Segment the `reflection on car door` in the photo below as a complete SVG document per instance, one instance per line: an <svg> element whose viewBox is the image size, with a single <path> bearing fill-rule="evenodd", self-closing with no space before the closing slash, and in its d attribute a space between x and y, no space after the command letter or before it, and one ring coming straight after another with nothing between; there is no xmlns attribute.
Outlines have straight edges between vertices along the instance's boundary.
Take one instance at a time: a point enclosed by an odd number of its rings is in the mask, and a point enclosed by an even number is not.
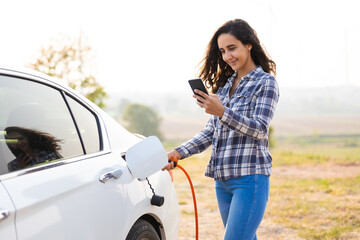
<svg viewBox="0 0 360 240"><path fill-rule="evenodd" d="M120 239L121 226L124 226L125 216L125 193L123 184L126 178L122 176L118 179L111 179L105 183L100 182L99 178L105 173L113 170L120 169L126 174L127 170L124 162L119 159L113 159L112 154L107 154L101 156L28 173L17 177L4 180L3 183L12 198L17 211L16 216L16 227L19 240L26 239L42 240L73 239ZM7 237L2 239L12 239Z"/></svg>
<svg viewBox="0 0 360 240"><path fill-rule="evenodd" d="M15 240L16 240L16 235L14 222L15 216L15 210L12 202L8 195L8 194L0 182L0 239Z"/></svg>

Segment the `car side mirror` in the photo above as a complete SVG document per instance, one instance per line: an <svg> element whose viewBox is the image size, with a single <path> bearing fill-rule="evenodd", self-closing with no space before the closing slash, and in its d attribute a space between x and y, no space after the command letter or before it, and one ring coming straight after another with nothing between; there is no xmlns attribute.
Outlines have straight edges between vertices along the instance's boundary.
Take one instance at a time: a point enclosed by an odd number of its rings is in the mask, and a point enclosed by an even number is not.
<svg viewBox="0 0 360 240"><path fill-rule="evenodd" d="M168 161L167 153L164 148L159 139L155 136L151 136L139 142L133 146L128 149L125 155L126 161L129 169L132 174L138 179L143 180L160 170L167 165Z"/></svg>

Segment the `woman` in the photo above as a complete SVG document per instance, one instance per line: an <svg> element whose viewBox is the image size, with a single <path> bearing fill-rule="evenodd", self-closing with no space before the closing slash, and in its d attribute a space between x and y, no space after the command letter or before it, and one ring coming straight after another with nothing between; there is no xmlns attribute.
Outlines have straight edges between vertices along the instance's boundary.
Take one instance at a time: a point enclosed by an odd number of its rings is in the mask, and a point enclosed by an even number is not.
<svg viewBox="0 0 360 240"><path fill-rule="evenodd" d="M272 169L272 160L268 147L268 133L271 119L272 119L279 96L278 86L274 77L276 73L276 65L269 57L261 46L256 33L247 22L237 19L227 22L216 31L209 44L199 75L214 94L208 95L196 90L200 96L194 95L197 104L205 110L211 117L203 130L193 138L168 153L168 157L172 162L202 152L212 144L212 153L205 175L214 178L218 204L225 230L225 239L247 239L251 240L256 239L256 231L263 217L269 194L269 179ZM164 169L170 170L174 168L174 163L170 162Z"/></svg>
<svg viewBox="0 0 360 240"><path fill-rule="evenodd" d="M8 163L8 170L13 171L26 168L31 166L49 161L59 159L63 157L57 152L62 148L59 144L60 140L57 139L49 134L35 130L18 127L8 127L5 129L6 135L7 145L16 158Z"/></svg>

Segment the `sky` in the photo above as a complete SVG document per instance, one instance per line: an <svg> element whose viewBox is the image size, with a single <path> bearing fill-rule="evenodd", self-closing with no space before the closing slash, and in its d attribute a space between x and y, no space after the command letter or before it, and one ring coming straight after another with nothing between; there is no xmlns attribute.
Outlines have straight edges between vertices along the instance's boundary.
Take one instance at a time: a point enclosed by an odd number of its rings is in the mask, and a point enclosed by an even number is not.
<svg viewBox="0 0 360 240"><path fill-rule="evenodd" d="M190 90L186 81L196 77L198 65L204 55L208 43L213 34L224 22L236 18L245 19L257 32L260 40L277 65L277 79L280 87L335 87L347 84L360 86L360 80L357 76L357 69L360 62L360 17L358 13L360 1L356 0L219 0L130 0L105 0L101 1L85 0L11 0L0 0L2 11L0 18L1 29L0 48L0 65L21 67L35 60L41 48L47 46L60 35L75 36L84 35L95 52L95 64L92 70L97 80L109 92L170 92Z"/></svg>

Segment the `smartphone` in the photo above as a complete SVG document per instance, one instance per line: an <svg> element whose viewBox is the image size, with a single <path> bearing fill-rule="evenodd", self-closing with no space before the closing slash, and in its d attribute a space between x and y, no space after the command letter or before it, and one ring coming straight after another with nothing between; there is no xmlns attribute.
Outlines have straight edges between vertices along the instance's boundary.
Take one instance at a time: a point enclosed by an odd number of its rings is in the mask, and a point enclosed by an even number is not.
<svg viewBox="0 0 360 240"><path fill-rule="evenodd" d="M15 148L17 149L13 149L12 152L15 156L17 158L22 154L26 153L20 148Z"/></svg>
<svg viewBox="0 0 360 240"><path fill-rule="evenodd" d="M196 78L198 79L192 79L188 81L192 90L194 93L195 94L199 96L199 94L195 93L195 91L193 90L197 89L207 94L208 95L209 95L207 90L203 82L200 78ZM198 100L198 101L202 103L202 102Z"/></svg>

